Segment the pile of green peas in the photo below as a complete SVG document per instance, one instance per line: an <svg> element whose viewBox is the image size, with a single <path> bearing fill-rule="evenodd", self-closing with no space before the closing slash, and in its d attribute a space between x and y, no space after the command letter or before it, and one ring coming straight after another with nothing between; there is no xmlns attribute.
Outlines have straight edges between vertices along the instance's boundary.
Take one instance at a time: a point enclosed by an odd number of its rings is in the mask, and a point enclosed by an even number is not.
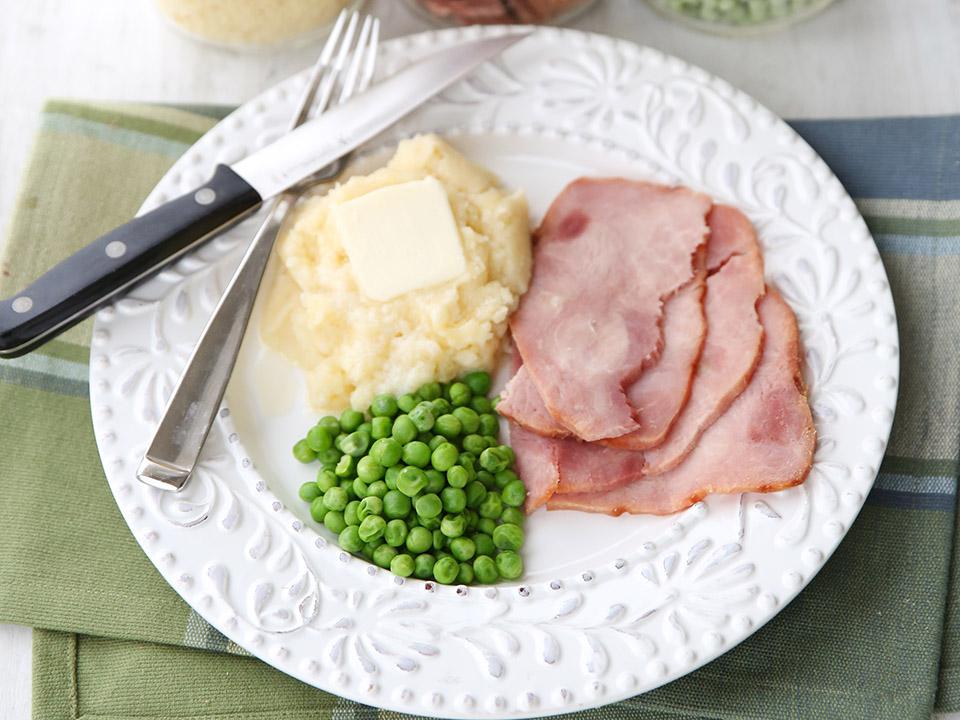
<svg viewBox="0 0 960 720"><path fill-rule="evenodd" d="M324 416L293 447L294 457L302 463L320 462L316 480L302 484L298 495L309 504L312 518L337 535L340 547L402 577L414 577L446 584L492 583L502 578L512 580L523 575L522 557L525 487L514 470L514 450L499 442L499 420L489 395L491 380L488 373L476 370L451 383L427 382L413 394L376 396L367 414L349 408L338 417Z"/></svg>

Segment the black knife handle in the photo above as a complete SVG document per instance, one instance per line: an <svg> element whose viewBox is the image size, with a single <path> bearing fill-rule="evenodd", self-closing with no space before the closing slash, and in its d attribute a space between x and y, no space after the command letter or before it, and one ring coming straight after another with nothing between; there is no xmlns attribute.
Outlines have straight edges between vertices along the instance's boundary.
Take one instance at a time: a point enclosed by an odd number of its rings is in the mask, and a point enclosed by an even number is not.
<svg viewBox="0 0 960 720"><path fill-rule="evenodd" d="M24 290L0 302L0 357L14 357L24 354L88 316L119 293L156 272L176 257L228 227L258 207L262 201L260 195L245 181L226 165L219 165L211 179L199 189L175 199L109 232L50 269Z"/></svg>

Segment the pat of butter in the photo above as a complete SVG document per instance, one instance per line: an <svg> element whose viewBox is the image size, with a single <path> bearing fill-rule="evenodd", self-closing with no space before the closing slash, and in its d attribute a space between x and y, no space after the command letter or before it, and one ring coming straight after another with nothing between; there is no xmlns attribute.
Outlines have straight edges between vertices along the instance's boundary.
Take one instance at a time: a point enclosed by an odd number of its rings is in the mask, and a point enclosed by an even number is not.
<svg viewBox="0 0 960 720"><path fill-rule="evenodd" d="M408 292L436 285L458 277L467 269L458 228L445 190L439 181L432 176L422 180L387 186L334 206L332 212L341 242L348 256L354 276L361 291L373 300L386 301Z"/></svg>

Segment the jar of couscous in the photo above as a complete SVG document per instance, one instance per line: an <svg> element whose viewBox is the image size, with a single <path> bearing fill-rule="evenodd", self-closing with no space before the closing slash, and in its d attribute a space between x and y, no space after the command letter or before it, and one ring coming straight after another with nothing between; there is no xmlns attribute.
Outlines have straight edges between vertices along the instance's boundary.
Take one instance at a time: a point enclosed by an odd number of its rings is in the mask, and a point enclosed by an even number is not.
<svg viewBox="0 0 960 720"><path fill-rule="evenodd" d="M714 33L732 35L745 35L780 29L816 14L831 4L835 0L648 0L655 9L670 17L677 18L701 30Z"/></svg>
<svg viewBox="0 0 960 720"><path fill-rule="evenodd" d="M322 36L343 8L359 4L360 0L155 0L159 11L174 27L190 37L220 46L238 49L254 49L298 45Z"/></svg>

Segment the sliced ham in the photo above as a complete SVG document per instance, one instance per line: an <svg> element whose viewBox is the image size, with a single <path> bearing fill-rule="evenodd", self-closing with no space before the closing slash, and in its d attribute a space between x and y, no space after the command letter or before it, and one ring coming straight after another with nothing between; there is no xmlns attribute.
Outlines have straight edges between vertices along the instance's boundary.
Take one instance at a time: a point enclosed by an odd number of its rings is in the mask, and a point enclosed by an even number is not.
<svg viewBox="0 0 960 720"><path fill-rule="evenodd" d="M708 278L705 305L707 333L688 401L662 444L646 451L646 473L651 475L666 472L680 463L692 450L701 434L724 412L747 385L760 357L763 329L757 317L757 304L764 293L763 264L754 229L748 219L737 209L717 205L710 214L711 241L708 245L708 268L713 274Z"/></svg>
<svg viewBox="0 0 960 720"><path fill-rule="evenodd" d="M533 275L528 289L510 323L512 334L528 373L550 415L580 438L590 440L615 437L641 429L624 391L659 354L662 344L661 318L663 300L694 277L696 256L704 243L710 198L690 190L620 179L581 179L569 184L553 202L536 234Z"/></svg>
<svg viewBox="0 0 960 720"><path fill-rule="evenodd" d="M554 440L558 475L558 482L554 491L560 494L604 491L637 479L644 475L645 465L644 453L610 447L595 443L587 443L574 439Z"/></svg>
<svg viewBox="0 0 960 720"><path fill-rule="evenodd" d="M525 510L528 514L545 503L555 493L559 480L557 457L557 441L536 434L514 423L510 423L510 443L515 453L515 464L518 475L522 478L527 491Z"/></svg>
<svg viewBox="0 0 960 720"><path fill-rule="evenodd" d="M545 437L563 438L569 436L569 430L556 421L547 409L538 391L525 367L521 365L500 394L501 398L497 405L497 412L511 421Z"/></svg>
<svg viewBox="0 0 960 720"><path fill-rule="evenodd" d="M639 479L626 485L602 492L555 495L548 504L549 509L570 509L613 514L632 513L670 514L688 507L711 493L761 492L774 491L801 483L806 477L812 465L816 434L802 378L798 329L794 314L777 292L769 289L759 307L761 320L766 332L762 358L749 385L724 414L704 432L696 447L682 463L669 472Z"/></svg>

